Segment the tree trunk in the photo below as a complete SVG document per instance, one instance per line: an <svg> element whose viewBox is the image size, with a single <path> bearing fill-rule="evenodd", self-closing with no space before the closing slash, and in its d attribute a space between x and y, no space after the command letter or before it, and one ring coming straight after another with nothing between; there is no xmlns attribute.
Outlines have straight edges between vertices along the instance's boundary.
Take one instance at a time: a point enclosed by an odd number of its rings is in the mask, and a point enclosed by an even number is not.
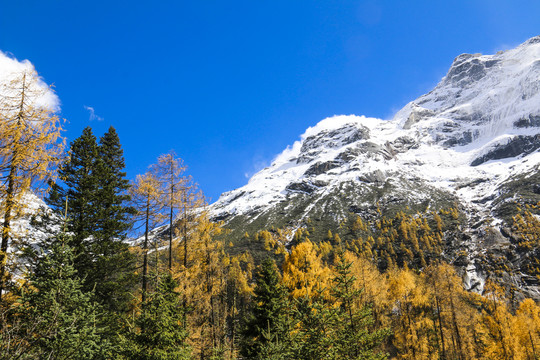
<svg viewBox="0 0 540 360"><path fill-rule="evenodd" d="M169 228L169 260L168 267L170 273L172 270L172 253L173 231L173 224L174 202L174 180L172 170L173 170L171 166L171 168L171 180L170 178L171 183L170 204Z"/></svg>
<svg viewBox="0 0 540 360"><path fill-rule="evenodd" d="M6 271L7 257L7 253L10 235L10 229L14 204L15 181L16 169L12 161L8 178L8 184L6 192L6 196L4 218L2 229L2 240L0 250L0 301L2 300L2 296L5 286L5 281L7 277Z"/></svg>
<svg viewBox="0 0 540 360"><path fill-rule="evenodd" d="M143 248L143 266L142 289L142 303L144 304L146 300L147 284L147 269L148 265L147 262L148 244L149 228L150 206L150 199L148 196L147 201L146 211L145 228L145 236Z"/></svg>
<svg viewBox="0 0 540 360"><path fill-rule="evenodd" d="M462 341L457 319L455 306L454 303L453 294L449 280L448 281L447 287L450 297L449 295L451 313L452 317L452 321L456 337L458 356L459 359L464 359L464 354Z"/></svg>
<svg viewBox="0 0 540 360"><path fill-rule="evenodd" d="M533 353L533 357L536 359L537 358L536 351L534 343L530 330L529 331L529 336L530 340Z"/></svg>
<svg viewBox="0 0 540 360"><path fill-rule="evenodd" d="M184 205L183 212L183 231L184 253L184 261L183 259L184 267L184 277L183 302L183 310L187 309L187 280L188 282L187 276L188 254L188 246L187 241L188 243L187 230L187 198L186 193L187 189L185 187L183 191L184 202L183 207ZM184 311L184 316L183 323L184 329L187 329L187 311Z"/></svg>
<svg viewBox="0 0 540 360"><path fill-rule="evenodd" d="M442 325L441 310L439 303L438 296L435 296L437 310L439 326L440 335L442 347L442 355L441 359L444 360L446 359L446 353L445 346L443 329Z"/></svg>

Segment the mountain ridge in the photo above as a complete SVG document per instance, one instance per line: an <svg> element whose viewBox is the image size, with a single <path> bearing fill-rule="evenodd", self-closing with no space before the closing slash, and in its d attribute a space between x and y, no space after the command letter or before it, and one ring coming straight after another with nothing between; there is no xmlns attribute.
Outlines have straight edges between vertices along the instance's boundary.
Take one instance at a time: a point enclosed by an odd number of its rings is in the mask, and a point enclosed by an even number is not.
<svg viewBox="0 0 540 360"><path fill-rule="evenodd" d="M508 250L507 238L501 232L515 213L511 204L522 202L535 205L540 200L537 175L540 162L540 61L540 37L534 37L515 48L492 55L462 54L456 57L449 70L433 90L409 103L388 120L352 115L341 115L325 119L305 131L298 140L275 158L271 165L255 174L243 187L223 194L209 209L212 217L225 223L237 238L244 232L273 228L287 228L294 230L319 221L321 227L337 228L340 222L354 214L369 218L375 208L391 211L408 208L414 211L436 210L457 205L467 218L462 232L473 239L467 243L459 240L458 248L468 251L468 262L463 266L465 278L486 278L476 259L486 251L481 230L472 226L482 222L481 229L496 228L497 250ZM537 285L529 290L536 298L540 298Z"/></svg>

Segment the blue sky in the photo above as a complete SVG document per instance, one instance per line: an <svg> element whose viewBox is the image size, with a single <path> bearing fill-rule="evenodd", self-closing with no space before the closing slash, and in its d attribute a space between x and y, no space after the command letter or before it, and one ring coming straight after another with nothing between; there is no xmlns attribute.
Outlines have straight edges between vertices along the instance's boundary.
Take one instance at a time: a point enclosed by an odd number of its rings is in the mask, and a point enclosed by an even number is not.
<svg viewBox="0 0 540 360"><path fill-rule="evenodd" d="M125 152L128 177L141 173L163 153L174 149L189 167L188 171L212 200L217 200L220 193L245 185L247 177L267 164L308 127L327 117L337 114L353 114L387 118L408 102L431 89L445 74L453 59L461 53L490 53L513 47L540 33L540 2L536 1L312 1L277 0L267 1L72 1L0 0L0 50L20 60L29 59L47 83L53 83L61 102L62 116L68 120L66 136L72 140L80 135L84 127L91 125L98 137L111 125L117 129Z"/></svg>

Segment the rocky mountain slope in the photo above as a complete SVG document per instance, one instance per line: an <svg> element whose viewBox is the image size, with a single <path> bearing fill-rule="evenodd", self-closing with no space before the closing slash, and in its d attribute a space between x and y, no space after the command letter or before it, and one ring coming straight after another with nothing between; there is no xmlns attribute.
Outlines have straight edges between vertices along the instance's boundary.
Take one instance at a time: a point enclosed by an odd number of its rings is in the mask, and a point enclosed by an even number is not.
<svg viewBox="0 0 540 360"><path fill-rule="evenodd" d="M367 218L375 215L377 208L389 214L404 209L422 211L458 206L466 220L448 253L449 261L457 262L456 250L465 251L467 259L458 261L468 286L481 291L485 277L493 276L480 259L494 254L503 259L509 270L498 274L530 296L540 299L538 278L522 272L521 266L524 259L511 248L511 235L505 230L516 211L516 203L537 203L540 199L539 153L540 143L540 37L535 37L514 49L492 55L462 54L455 59L447 74L432 91L409 103L390 120L385 120L351 115L328 118L307 129L300 139L277 156L270 166L255 174L245 186L223 194L210 208L213 219L222 220L233 230L232 236L240 237L245 231L255 231L274 227L295 229L308 226L326 231L337 228L340 222L354 214Z"/></svg>

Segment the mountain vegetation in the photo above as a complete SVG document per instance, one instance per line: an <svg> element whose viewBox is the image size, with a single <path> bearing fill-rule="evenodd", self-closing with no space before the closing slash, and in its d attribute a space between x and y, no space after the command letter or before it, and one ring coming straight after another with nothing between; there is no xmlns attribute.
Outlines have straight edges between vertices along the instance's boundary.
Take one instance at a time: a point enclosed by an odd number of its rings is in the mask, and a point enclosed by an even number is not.
<svg viewBox="0 0 540 360"><path fill-rule="evenodd" d="M540 306L531 295L540 280L540 205L530 179L536 179L526 160L514 166L528 171L499 180L496 196L486 193L494 190L485 178L455 180L456 192L436 186L437 172L429 182L407 173L405 164L421 172L425 164L413 155L398 164L395 155L428 145L403 136L381 145L371 142L370 133L385 126L385 137L396 123L361 125L345 120L337 129L320 124L269 168L260 172L246 187L224 195L219 202L209 207L183 162L173 151L161 156L131 183L126 177L124 155L119 136L113 126L98 139L89 126L65 150L58 115L35 104L34 74L24 73L4 85L8 95L0 102L0 212L3 217L0 256L0 359L178 359L225 360L238 359L277 360L358 359L525 360L540 359ZM449 121L430 118L427 132L415 124L437 112L409 105L400 126L428 137L445 126L452 128L428 146L452 146L468 139L460 128L458 138ZM486 72L492 59L460 56L435 92L447 95L448 86L472 86L459 70ZM475 151L473 177L483 172L475 168L502 155L497 144L482 155ZM385 173L369 166L392 163L404 172ZM505 213L498 219L487 218L483 203L495 207L489 216ZM45 204L34 195L46 189ZM476 201L465 204L459 200L468 195ZM461 189L476 189L473 195ZM422 104L432 101L429 93ZM347 181L333 181L343 175Z"/></svg>

